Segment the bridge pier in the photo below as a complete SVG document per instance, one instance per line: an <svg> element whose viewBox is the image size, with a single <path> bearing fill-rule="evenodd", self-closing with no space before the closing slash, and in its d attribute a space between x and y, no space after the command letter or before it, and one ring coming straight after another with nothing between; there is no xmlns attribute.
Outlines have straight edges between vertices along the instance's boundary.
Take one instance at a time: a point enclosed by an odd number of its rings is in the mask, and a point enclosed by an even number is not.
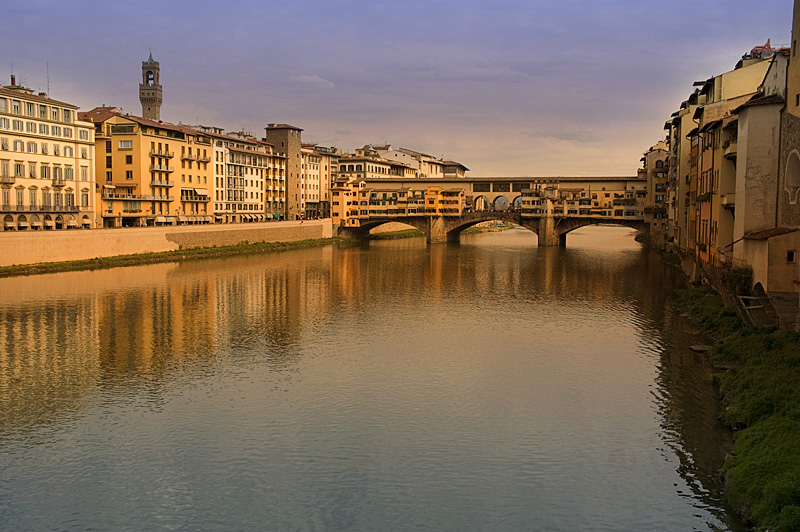
<svg viewBox="0 0 800 532"><path fill-rule="evenodd" d="M537 233L538 237L538 247L566 247L566 234L559 234L556 228L555 219L550 216L544 216L539 219L539 225Z"/></svg>

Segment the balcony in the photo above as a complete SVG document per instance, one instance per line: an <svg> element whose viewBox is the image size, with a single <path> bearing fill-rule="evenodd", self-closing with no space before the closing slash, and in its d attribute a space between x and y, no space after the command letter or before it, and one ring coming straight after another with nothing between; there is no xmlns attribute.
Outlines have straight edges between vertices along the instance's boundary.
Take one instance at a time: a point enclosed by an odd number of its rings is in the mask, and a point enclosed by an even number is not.
<svg viewBox="0 0 800 532"><path fill-rule="evenodd" d="M5 185L11 185L15 184L16 180L16 177L12 176L3 176L1 177L0 178L0 184Z"/></svg>
<svg viewBox="0 0 800 532"><path fill-rule="evenodd" d="M728 141L723 144L722 155L726 158L730 160L735 160L737 157L737 148L738 144L735 140L733 141Z"/></svg>
<svg viewBox="0 0 800 532"><path fill-rule="evenodd" d="M169 181L157 179L153 179L152 181L151 179L151 186L168 187L172 187L176 184L172 181Z"/></svg>
<svg viewBox="0 0 800 532"><path fill-rule="evenodd" d="M174 196L144 195L143 198L147 201L158 201L171 202L174 200Z"/></svg>
<svg viewBox="0 0 800 532"><path fill-rule="evenodd" d="M152 149L149 153L150 158L151 157L157 157L172 158L175 156L174 152L170 152L152 151Z"/></svg>
<svg viewBox="0 0 800 532"><path fill-rule="evenodd" d="M720 194L720 205L724 208L734 212L735 207L735 193L729 193L727 194Z"/></svg>
<svg viewBox="0 0 800 532"><path fill-rule="evenodd" d="M146 200L148 196L137 194L121 194L106 192L104 191L101 196L103 200L116 200L137 201Z"/></svg>
<svg viewBox="0 0 800 532"><path fill-rule="evenodd" d="M160 165L150 165L149 170L152 172L170 172L168 173L174 172L174 167L172 166Z"/></svg>
<svg viewBox="0 0 800 532"><path fill-rule="evenodd" d="M65 181L63 177L56 177L52 178L52 186L55 187L64 187L65 185Z"/></svg>

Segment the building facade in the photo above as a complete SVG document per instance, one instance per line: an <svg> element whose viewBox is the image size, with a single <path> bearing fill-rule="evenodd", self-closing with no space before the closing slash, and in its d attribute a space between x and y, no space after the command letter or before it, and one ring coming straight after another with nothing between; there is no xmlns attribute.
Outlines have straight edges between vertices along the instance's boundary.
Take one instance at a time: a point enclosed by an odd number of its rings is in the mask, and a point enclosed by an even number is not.
<svg viewBox="0 0 800 532"><path fill-rule="evenodd" d="M78 119L78 108L71 104L50 99L46 93L38 93L16 84L12 75L11 85L0 88L0 207L2 211L4 230L45 230L95 227L95 145L93 124Z"/></svg>

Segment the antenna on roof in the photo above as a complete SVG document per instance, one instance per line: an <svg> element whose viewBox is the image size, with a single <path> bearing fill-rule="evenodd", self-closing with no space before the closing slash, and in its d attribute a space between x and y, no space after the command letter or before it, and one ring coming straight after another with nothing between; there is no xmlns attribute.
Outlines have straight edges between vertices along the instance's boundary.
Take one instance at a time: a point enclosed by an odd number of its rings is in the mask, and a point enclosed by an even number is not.
<svg viewBox="0 0 800 532"><path fill-rule="evenodd" d="M47 93L49 97L50 91L50 86L49 65L49 50L48 50L46 62L46 69L47 89Z"/></svg>

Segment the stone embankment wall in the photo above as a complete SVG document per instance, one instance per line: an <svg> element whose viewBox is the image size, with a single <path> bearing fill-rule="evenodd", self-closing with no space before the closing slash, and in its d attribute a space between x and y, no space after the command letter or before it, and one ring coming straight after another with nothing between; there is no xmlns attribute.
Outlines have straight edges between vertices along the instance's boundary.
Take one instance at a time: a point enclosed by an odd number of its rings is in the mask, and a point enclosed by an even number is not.
<svg viewBox="0 0 800 532"><path fill-rule="evenodd" d="M332 237L332 227L330 219L299 222L272 222L241 224L104 229L85 230L0 232L0 266L18 265L78 260L143 253L169 251L186 248L233 245L243 242L284 242L326 238Z"/></svg>

